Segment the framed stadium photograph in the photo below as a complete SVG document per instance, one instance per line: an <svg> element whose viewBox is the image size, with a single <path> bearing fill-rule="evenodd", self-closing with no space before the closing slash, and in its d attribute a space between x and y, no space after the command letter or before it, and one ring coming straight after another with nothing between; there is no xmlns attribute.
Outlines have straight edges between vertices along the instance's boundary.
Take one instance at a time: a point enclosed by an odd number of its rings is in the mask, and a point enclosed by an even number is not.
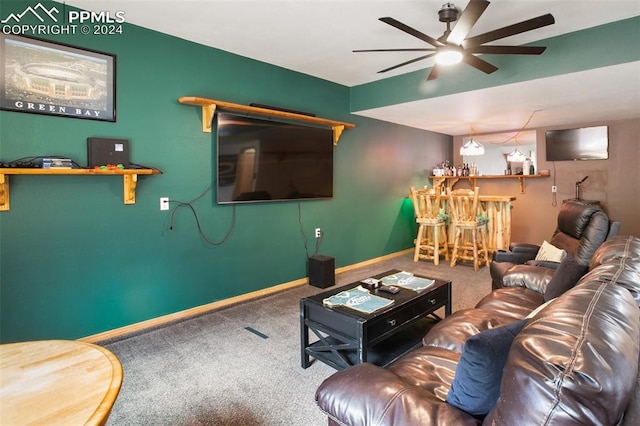
<svg viewBox="0 0 640 426"><path fill-rule="evenodd" d="M116 59L115 55L75 47L34 38L9 34L0 34L0 109L10 111L116 122Z"/></svg>

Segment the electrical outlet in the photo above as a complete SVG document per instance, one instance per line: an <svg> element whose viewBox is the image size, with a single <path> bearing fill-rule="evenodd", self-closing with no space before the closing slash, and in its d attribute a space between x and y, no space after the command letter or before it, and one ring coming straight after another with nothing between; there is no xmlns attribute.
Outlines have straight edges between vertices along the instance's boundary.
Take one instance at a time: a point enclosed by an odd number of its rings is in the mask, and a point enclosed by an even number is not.
<svg viewBox="0 0 640 426"><path fill-rule="evenodd" d="M320 238L321 236L321 228L315 228L315 238Z"/></svg>
<svg viewBox="0 0 640 426"><path fill-rule="evenodd" d="M169 210L169 197L161 197L160 200L160 210L163 211Z"/></svg>
<svg viewBox="0 0 640 426"><path fill-rule="evenodd" d="M557 193L557 186L553 185L551 189L552 193Z"/></svg>

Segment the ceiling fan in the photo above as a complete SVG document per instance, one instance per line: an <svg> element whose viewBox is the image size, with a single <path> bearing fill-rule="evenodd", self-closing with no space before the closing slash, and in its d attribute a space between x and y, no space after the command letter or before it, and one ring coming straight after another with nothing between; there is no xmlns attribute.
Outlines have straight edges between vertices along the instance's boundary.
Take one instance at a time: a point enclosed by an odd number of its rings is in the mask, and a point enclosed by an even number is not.
<svg viewBox="0 0 640 426"><path fill-rule="evenodd" d="M437 39L431 37L391 17L384 17L379 20L413 36L427 43L432 47L424 48L409 48L356 50L352 52L387 52L400 51L431 52L424 55L379 71L380 74L409 64L435 56L436 63L429 74L427 80L437 79L442 66L462 61L471 66L488 74L497 71L497 67L480 58L474 54L500 54L541 55L547 47L537 46L484 45L490 42L546 26L553 24L555 20L551 14L547 14L471 37L467 37L475 24L488 6L490 2L485 0L471 0L460 16L458 10L453 3L445 3L438 12L440 22L445 22L447 27L443 35ZM451 28L452 21L456 24Z"/></svg>

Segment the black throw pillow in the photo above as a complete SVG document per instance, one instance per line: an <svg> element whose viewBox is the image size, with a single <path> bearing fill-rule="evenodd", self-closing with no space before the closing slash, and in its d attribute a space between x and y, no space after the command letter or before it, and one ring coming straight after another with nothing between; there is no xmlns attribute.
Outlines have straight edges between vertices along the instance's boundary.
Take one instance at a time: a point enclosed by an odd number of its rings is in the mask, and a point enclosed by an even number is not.
<svg viewBox="0 0 640 426"><path fill-rule="evenodd" d="M453 382L447 398L448 403L474 416L485 417L495 405L500 395L500 390L503 371L511 345L515 337L526 323L525 319L510 324L481 332L467 339L458 362Z"/></svg>
<svg viewBox="0 0 640 426"><path fill-rule="evenodd" d="M567 255L559 264L554 273L545 290L544 296L544 300L547 301L559 296L568 290L574 287L575 285L586 272L589 266L580 264L573 256Z"/></svg>

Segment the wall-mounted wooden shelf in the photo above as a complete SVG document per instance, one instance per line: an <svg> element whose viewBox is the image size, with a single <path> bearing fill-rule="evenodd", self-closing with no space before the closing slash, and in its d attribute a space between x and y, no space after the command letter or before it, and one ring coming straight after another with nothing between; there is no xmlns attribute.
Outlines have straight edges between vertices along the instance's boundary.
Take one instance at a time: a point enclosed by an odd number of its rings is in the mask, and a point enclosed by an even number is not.
<svg viewBox="0 0 640 426"><path fill-rule="evenodd" d="M333 128L333 139L334 145L337 145L339 139L344 129L350 129L355 128L355 124L337 121L301 114L265 108L249 106L232 103L199 97L185 96L178 99L181 104L198 106L202 107L202 131L208 133L212 133L212 120L217 108L229 111L252 114L274 117L295 121L301 121L329 127Z"/></svg>
<svg viewBox="0 0 640 426"><path fill-rule="evenodd" d="M31 168L0 168L0 211L6 211L10 210L9 186L9 175L87 175L100 176L117 175L123 177L124 204L135 204L135 195L138 175L150 175L159 174L161 171L154 169L127 169L107 170L85 169L53 169Z"/></svg>
<svg viewBox="0 0 640 426"><path fill-rule="evenodd" d="M550 176L545 176L537 174L535 175L491 175L469 176L430 176L433 181L434 188L447 184L451 188L461 179L469 181L472 188L476 186L476 180L489 179L518 179L520 184L520 193L525 194L525 180L535 178L545 178Z"/></svg>

